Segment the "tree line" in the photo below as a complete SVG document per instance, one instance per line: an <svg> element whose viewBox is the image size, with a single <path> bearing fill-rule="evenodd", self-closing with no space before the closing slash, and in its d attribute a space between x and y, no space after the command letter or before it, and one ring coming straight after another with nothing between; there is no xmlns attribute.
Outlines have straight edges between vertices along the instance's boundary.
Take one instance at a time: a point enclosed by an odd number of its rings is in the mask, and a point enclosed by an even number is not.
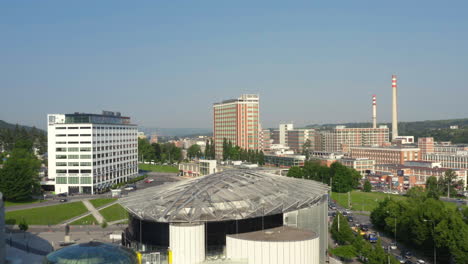
<svg viewBox="0 0 468 264"><path fill-rule="evenodd" d="M138 139L138 150L139 160L145 161L164 162L174 163L175 162L180 162L182 159L182 155L181 148L179 148L173 143L152 143L151 145L147 139Z"/></svg>
<svg viewBox="0 0 468 264"><path fill-rule="evenodd" d="M395 235L395 228L396 232L397 241L414 246L423 251L425 255L429 257L433 256L433 248L435 244L437 255L437 263L468 263L468 207L461 210L449 207L443 202L434 198L430 191L425 191L420 187L412 187L407 194L408 198L404 200L396 200L388 198L379 203L378 207L373 210L371 214L371 220L374 226L380 230Z"/></svg>
<svg viewBox="0 0 468 264"><path fill-rule="evenodd" d="M359 257L361 261L370 264L377 264L388 263L395 264L399 263L394 256L385 252L382 246L380 238L378 240L376 244L374 245L367 241L359 234L355 234L350 227L345 216L338 212L333 221L330 231L332 237L340 246L337 247L330 250L330 253L346 260L350 260Z"/></svg>
<svg viewBox="0 0 468 264"><path fill-rule="evenodd" d="M450 169L445 172L443 176L438 179L434 176L428 177L426 181L426 188L428 195L432 198L437 199L441 196L456 196L458 190L462 189L464 185L464 180L456 180L458 175L452 170Z"/></svg>
<svg viewBox="0 0 468 264"><path fill-rule="evenodd" d="M250 150L242 149L242 148L238 146L233 144L229 139L229 141L225 138L224 137L222 149L223 151L223 159L224 161L229 160L237 160L246 161L255 164L263 165L265 164L264 155L263 151L248 149Z"/></svg>
<svg viewBox="0 0 468 264"><path fill-rule="evenodd" d="M359 181L361 177L360 173L354 169L345 166L338 162L335 162L329 167L322 165L317 161L306 161L303 167L292 166L289 170L287 176L291 177L308 179L313 180L324 183L329 185L331 184L332 191L335 192L345 193L357 188L359 185Z"/></svg>
<svg viewBox="0 0 468 264"><path fill-rule="evenodd" d="M0 128L0 151L3 149L4 152L8 152L12 151L15 147L18 141L27 141L31 142L33 148L37 149L39 154L41 155L47 152L47 136L45 132L34 127L30 129L17 125L12 128Z"/></svg>
<svg viewBox="0 0 468 264"><path fill-rule="evenodd" d="M40 191L39 177L38 177L40 166L40 162L35 155L33 151L33 142L26 139L19 139L11 149L8 157L0 170L0 192L2 192L5 199L11 201L21 201L30 200L33 194L38 194Z"/></svg>

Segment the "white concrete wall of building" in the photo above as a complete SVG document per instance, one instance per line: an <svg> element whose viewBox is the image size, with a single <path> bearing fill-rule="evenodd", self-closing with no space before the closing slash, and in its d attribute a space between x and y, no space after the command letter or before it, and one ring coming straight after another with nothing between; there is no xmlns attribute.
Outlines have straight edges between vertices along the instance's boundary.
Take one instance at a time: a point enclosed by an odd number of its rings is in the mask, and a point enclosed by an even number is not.
<svg viewBox="0 0 468 264"><path fill-rule="evenodd" d="M169 246L172 251L173 259L173 264L196 264L201 262L205 260L205 224L196 224L192 225L188 224L170 224L169 233Z"/></svg>
<svg viewBox="0 0 468 264"><path fill-rule="evenodd" d="M326 257L326 252L328 245L328 205L325 196L321 203L316 206L302 209L295 211L290 212L283 215L284 223L285 226L295 227L301 229L312 231L318 234L320 239L319 244L319 251L321 262L324 262Z"/></svg>
<svg viewBox="0 0 468 264"><path fill-rule="evenodd" d="M317 237L309 240L299 241L257 241L247 240L230 237L226 237L226 255L227 259L238 260L247 260L249 264L319 264L319 238Z"/></svg>

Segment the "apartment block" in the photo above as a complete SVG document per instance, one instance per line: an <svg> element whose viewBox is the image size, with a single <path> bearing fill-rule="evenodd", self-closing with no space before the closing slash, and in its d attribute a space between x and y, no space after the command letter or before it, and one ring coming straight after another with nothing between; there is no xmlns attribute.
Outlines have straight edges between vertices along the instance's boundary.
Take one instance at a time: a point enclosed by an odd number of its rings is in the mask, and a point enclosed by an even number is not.
<svg viewBox="0 0 468 264"><path fill-rule="evenodd" d="M329 131L322 131L317 133L315 146L316 146L315 150L319 151L336 152L344 152L348 153L352 147L365 146L383 146L389 144L389 129L385 126L381 126L378 128L347 128L344 126L336 126L335 128Z"/></svg>

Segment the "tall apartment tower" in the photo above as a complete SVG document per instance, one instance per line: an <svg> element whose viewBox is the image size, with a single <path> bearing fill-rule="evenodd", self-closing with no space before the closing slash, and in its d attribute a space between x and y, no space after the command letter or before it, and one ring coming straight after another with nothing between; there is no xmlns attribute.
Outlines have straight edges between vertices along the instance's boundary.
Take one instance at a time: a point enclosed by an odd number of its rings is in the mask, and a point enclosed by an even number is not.
<svg viewBox="0 0 468 264"><path fill-rule="evenodd" d="M87 193L92 194L118 183L124 182L138 173L138 143L137 126L130 123L130 118L122 116L118 113L103 111L103 114L87 114L83 113L65 114L48 114L48 157L49 179L55 180L55 193Z"/></svg>
<svg viewBox="0 0 468 264"><path fill-rule="evenodd" d="M222 101L222 102L213 104L214 122L214 138L216 158L221 160L223 149L223 140L226 139L236 145L244 149L250 149L255 150L259 149L259 96L254 94L243 94L240 98Z"/></svg>
<svg viewBox="0 0 468 264"><path fill-rule="evenodd" d="M392 75L392 140L396 139L398 136L398 116L397 97L397 79L396 75Z"/></svg>

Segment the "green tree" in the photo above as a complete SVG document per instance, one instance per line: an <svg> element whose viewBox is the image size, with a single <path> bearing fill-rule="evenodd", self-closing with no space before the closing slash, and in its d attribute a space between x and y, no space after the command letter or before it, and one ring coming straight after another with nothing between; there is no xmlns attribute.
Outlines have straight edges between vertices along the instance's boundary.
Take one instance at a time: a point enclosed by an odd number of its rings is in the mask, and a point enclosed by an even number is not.
<svg viewBox="0 0 468 264"><path fill-rule="evenodd" d="M291 167L288 171L288 172L287 176L290 177L298 178L302 178L304 175L302 168L295 166Z"/></svg>
<svg viewBox="0 0 468 264"><path fill-rule="evenodd" d="M369 180L365 180L365 182L363 188L364 192L371 192L372 188L372 186Z"/></svg>
<svg viewBox="0 0 468 264"><path fill-rule="evenodd" d="M259 153L258 160L258 164L262 166L265 165L265 157L263 151L260 151Z"/></svg>
<svg viewBox="0 0 468 264"><path fill-rule="evenodd" d="M39 183L38 174L40 166L40 162L30 149L18 148L14 148L9 158L5 163L4 166L0 171L0 190L3 194L6 200L17 201L29 200L33 194L37 192L39 188Z"/></svg>
<svg viewBox="0 0 468 264"><path fill-rule="evenodd" d="M330 253L336 256L346 260L350 260L356 257L357 255L356 249L351 245L343 245L345 246L340 246L331 250Z"/></svg>
<svg viewBox="0 0 468 264"><path fill-rule="evenodd" d="M193 144L193 145L189 147L187 151L187 155L190 159L199 158L203 155L201 149L201 147L197 144Z"/></svg>
<svg viewBox="0 0 468 264"><path fill-rule="evenodd" d="M351 244L354 242L355 237L346 219L341 213L337 213L333 221L331 229L331 233L334 240L340 245Z"/></svg>
<svg viewBox="0 0 468 264"><path fill-rule="evenodd" d="M426 186L427 196L435 199L439 199L439 192L437 178L434 176L430 176L432 177L428 177L426 181Z"/></svg>

